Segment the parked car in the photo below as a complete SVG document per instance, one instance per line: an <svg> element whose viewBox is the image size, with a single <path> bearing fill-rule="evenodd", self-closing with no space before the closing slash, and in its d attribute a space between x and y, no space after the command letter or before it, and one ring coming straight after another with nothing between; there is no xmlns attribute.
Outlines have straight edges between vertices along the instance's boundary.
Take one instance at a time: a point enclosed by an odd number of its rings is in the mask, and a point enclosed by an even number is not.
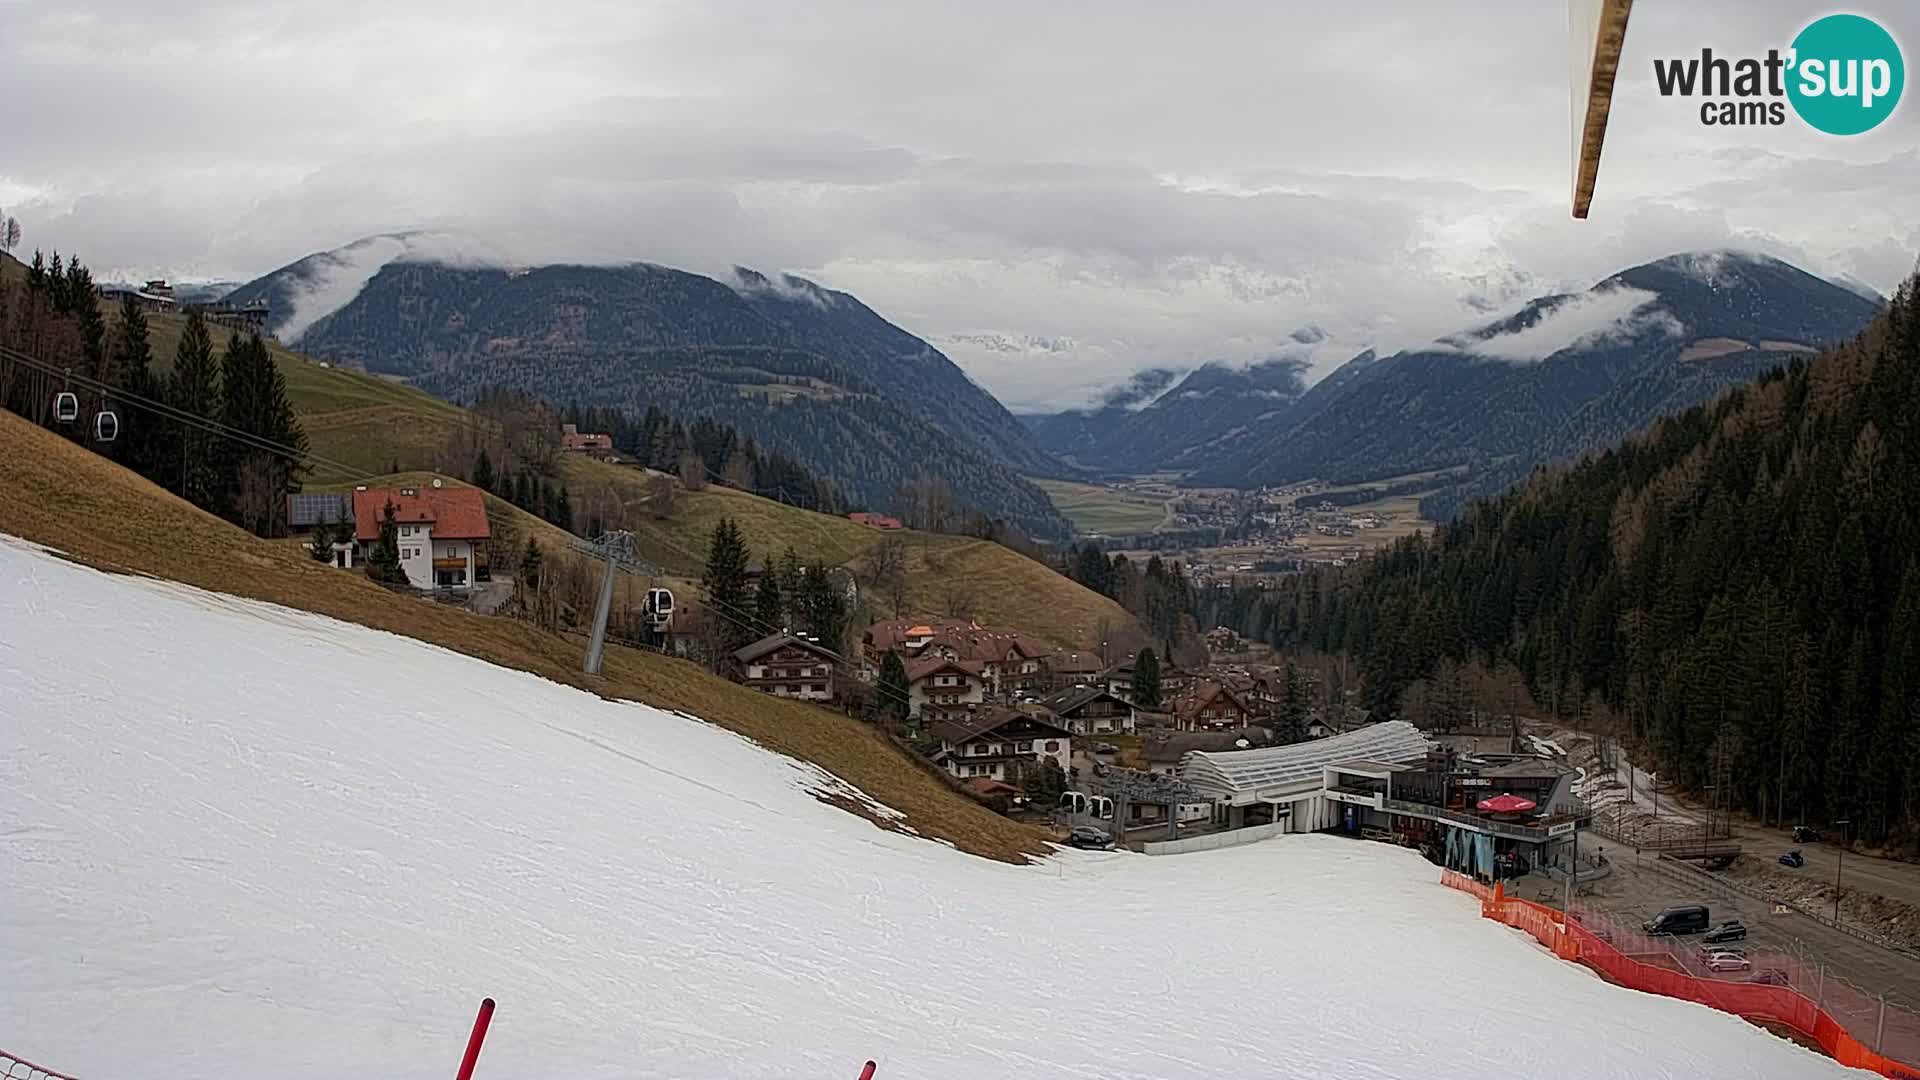
<svg viewBox="0 0 1920 1080"><path fill-rule="evenodd" d="M1103 742L1096 745L1095 750L1095 754L1108 755L1118 754L1119 748L1113 744Z"/></svg>
<svg viewBox="0 0 1920 1080"><path fill-rule="evenodd" d="M1112 837L1103 830L1089 826L1076 826L1071 831L1067 842L1070 847L1094 850L1106 850L1114 847Z"/></svg>
<svg viewBox="0 0 1920 1080"><path fill-rule="evenodd" d="M1752 966L1750 961L1743 955L1737 955L1729 953L1720 953L1712 956L1706 961L1706 965L1709 970L1715 972L1741 972L1751 970Z"/></svg>
<svg viewBox="0 0 1920 1080"><path fill-rule="evenodd" d="M1769 969L1762 969L1755 973L1749 981L1754 983L1781 986L1790 986L1790 980L1787 972L1781 969L1773 968Z"/></svg>
<svg viewBox="0 0 1920 1080"><path fill-rule="evenodd" d="M1672 935L1702 933L1711 927L1709 909L1706 905L1694 904L1674 906L1664 909L1644 924L1643 928L1647 934L1662 935Z"/></svg>
<svg viewBox="0 0 1920 1080"><path fill-rule="evenodd" d="M1742 941L1747 937L1747 931L1742 922L1738 920L1728 920L1705 934L1703 941L1709 944Z"/></svg>
<svg viewBox="0 0 1920 1080"><path fill-rule="evenodd" d="M1822 840L1822 834L1820 830L1810 826L1802 825L1796 825L1792 830L1792 839L1798 843L1813 843Z"/></svg>
<svg viewBox="0 0 1920 1080"><path fill-rule="evenodd" d="M1701 959L1709 961L1718 956L1729 956L1745 958L1746 954L1744 949L1735 947L1719 946L1707 946L1700 950Z"/></svg>
<svg viewBox="0 0 1920 1080"><path fill-rule="evenodd" d="M1805 864L1805 859L1800 849L1794 849L1780 856L1778 861L1783 865L1793 868L1802 868Z"/></svg>

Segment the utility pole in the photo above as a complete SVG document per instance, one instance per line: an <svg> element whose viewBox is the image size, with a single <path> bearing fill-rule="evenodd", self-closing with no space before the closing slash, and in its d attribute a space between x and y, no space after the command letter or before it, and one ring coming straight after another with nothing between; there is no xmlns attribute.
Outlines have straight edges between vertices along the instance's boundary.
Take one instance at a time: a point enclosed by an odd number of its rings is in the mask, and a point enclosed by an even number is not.
<svg viewBox="0 0 1920 1080"><path fill-rule="evenodd" d="M1841 819L1832 823L1846 830L1847 835L1843 838L1838 854L1836 868L1836 879L1833 910L1833 922L1835 926L1839 927L1839 917L1841 886L1841 875L1843 868L1845 847L1850 838L1850 819Z"/></svg>

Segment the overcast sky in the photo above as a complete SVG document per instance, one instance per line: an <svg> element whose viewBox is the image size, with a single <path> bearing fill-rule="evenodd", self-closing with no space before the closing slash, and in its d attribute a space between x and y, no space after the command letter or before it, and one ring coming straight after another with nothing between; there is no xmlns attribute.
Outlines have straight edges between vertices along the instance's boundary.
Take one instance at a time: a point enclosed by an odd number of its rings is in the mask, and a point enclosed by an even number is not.
<svg viewBox="0 0 1920 1080"><path fill-rule="evenodd" d="M1543 290L1585 286L1619 268L1678 250L1737 245L1891 290L1920 254L1920 90L1874 133L1845 140L1818 135L1792 118L1785 127L1703 128L1694 107L1653 92L1652 57L1779 48L1825 6L1782 0L1643 1L1635 9L1592 219L1571 221L1567 17L1560 0L1470 3L1098 2L585 2L0 0L0 204L22 221L27 244L81 252L97 274L242 279L372 233L421 228L472 236L474 245L524 262L645 260L716 274L734 263L795 272L846 291L939 345L1014 409L1080 404L1141 368L1307 354L1319 375L1365 346L1401 347L1451 332ZM1919 60L1920 12L1907 0L1851 8L1880 19ZM1327 337L1309 348L1289 336L1310 325Z"/></svg>

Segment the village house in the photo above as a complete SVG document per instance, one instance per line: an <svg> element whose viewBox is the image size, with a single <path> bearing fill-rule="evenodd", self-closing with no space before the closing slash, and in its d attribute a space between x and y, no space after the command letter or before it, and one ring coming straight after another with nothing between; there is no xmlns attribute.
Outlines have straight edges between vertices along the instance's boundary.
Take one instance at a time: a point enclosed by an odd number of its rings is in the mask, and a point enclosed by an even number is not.
<svg viewBox="0 0 1920 1080"><path fill-rule="evenodd" d="M1100 681L1108 692L1131 702L1135 699L1133 686L1135 671L1131 657L1127 662L1111 667L1101 674Z"/></svg>
<svg viewBox="0 0 1920 1080"><path fill-rule="evenodd" d="M1046 650L1018 634L991 630L965 620L941 620L927 621L899 620L874 624L863 636L862 650L869 664L878 667L887 651L899 652L909 663L939 659L969 664L984 680L987 693L998 698L1035 694L1046 690Z"/></svg>
<svg viewBox="0 0 1920 1080"><path fill-rule="evenodd" d="M1178 775L1182 761L1186 754L1195 750L1217 752L1257 748L1272 745L1271 733L1263 727L1248 727L1223 731L1179 732L1166 732L1149 735L1144 744L1143 753L1149 772L1156 775Z"/></svg>
<svg viewBox="0 0 1920 1080"><path fill-rule="evenodd" d="M1071 762L1071 732L1054 722L1044 709L1002 707L975 711L935 725L933 732L940 744L934 758L951 776L967 780L981 777L1016 784L1020 782L1023 769L1050 759L1065 773Z"/></svg>
<svg viewBox="0 0 1920 1080"><path fill-rule="evenodd" d="M737 650L733 655L743 683L750 688L773 696L812 701L832 701L835 697L835 666L839 659L836 654L813 641L789 633L776 633Z"/></svg>
<svg viewBox="0 0 1920 1080"><path fill-rule="evenodd" d="M1044 663L1048 684L1052 690L1058 690L1093 684L1099 681L1099 676L1106 666L1097 654L1066 651L1053 654Z"/></svg>
<svg viewBox="0 0 1920 1080"><path fill-rule="evenodd" d="M1040 702L1057 718L1060 724L1079 736L1119 733L1132 734L1136 725L1135 710L1130 702L1099 687L1078 687L1060 691Z"/></svg>
<svg viewBox="0 0 1920 1080"><path fill-rule="evenodd" d="M903 528L903 523L899 518L868 512L854 512L847 515L848 519L862 525L881 530L898 530Z"/></svg>
<svg viewBox="0 0 1920 1080"><path fill-rule="evenodd" d="M352 499L346 494L301 493L286 496L289 535L311 539L316 529L321 526L351 526L354 522ZM350 539L338 539L330 545L333 565L343 569L352 569L355 565L355 543Z"/></svg>
<svg viewBox="0 0 1920 1080"><path fill-rule="evenodd" d="M1174 701L1175 728L1181 731L1222 730L1244 727L1252 720L1252 713L1243 701L1229 689L1217 682L1207 679L1200 679Z"/></svg>
<svg viewBox="0 0 1920 1080"><path fill-rule="evenodd" d="M929 723L962 717L986 702L987 684L978 662L950 660L939 655L908 662L907 671L909 686L909 717Z"/></svg>
<svg viewBox="0 0 1920 1080"><path fill-rule="evenodd" d="M472 487L442 488L437 480L432 488L355 489L352 496L357 561L364 562L369 551L379 542L381 526L387 519L387 507L392 507L401 564L413 588L468 590L482 568L479 547L491 536L481 490Z"/></svg>
<svg viewBox="0 0 1920 1080"><path fill-rule="evenodd" d="M614 450L611 435L599 433L580 433L574 423L562 424L561 447L564 452L571 452L597 454L610 454Z"/></svg>

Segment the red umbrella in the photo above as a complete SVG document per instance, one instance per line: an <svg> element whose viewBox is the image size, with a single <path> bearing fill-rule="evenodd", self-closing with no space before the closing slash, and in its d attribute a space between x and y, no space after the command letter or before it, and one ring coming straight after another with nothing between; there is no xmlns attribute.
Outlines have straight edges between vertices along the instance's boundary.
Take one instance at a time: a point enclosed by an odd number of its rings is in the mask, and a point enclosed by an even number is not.
<svg viewBox="0 0 1920 1080"><path fill-rule="evenodd" d="M1480 810L1497 813L1516 813L1535 809L1537 804L1533 801L1508 793L1482 800L1477 805Z"/></svg>

